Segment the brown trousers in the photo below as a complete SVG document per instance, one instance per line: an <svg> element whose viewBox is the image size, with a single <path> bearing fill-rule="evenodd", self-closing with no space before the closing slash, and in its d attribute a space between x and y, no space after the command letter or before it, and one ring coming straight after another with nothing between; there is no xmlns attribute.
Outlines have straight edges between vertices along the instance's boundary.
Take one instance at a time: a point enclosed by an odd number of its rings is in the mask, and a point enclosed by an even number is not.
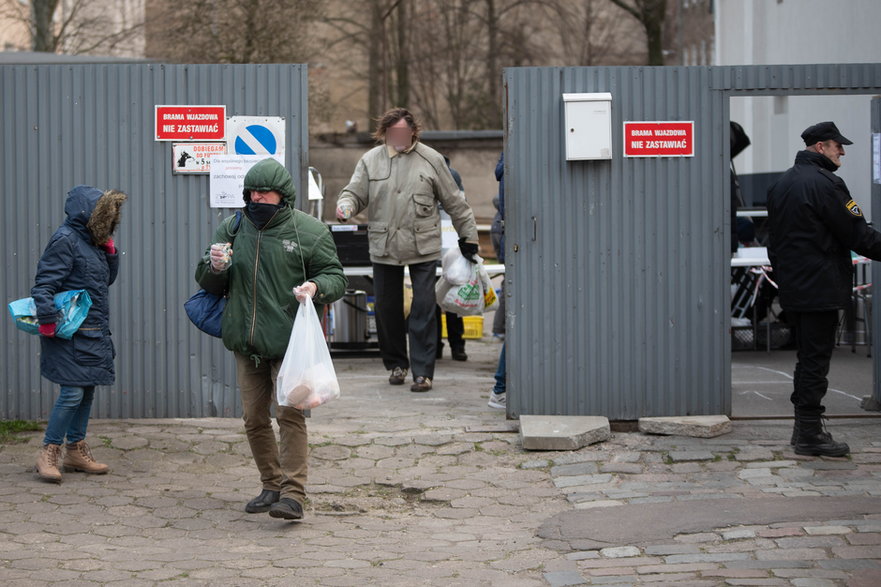
<svg viewBox="0 0 881 587"><path fill-rule="evenodd" d="M306 421L302 411L294 408L277 406L275 396L275 383L282 360L272 360L260 359L258 366L253 359L246 355L235 353L237 372L237 380L242 399L245 430L252 454L260 474L263 489L281 492L282 497L293 498L302 505L304 504L308 462L308 445ZM278 443L271 424L270 408L275 403L276 417L280 430Z"/></svg>

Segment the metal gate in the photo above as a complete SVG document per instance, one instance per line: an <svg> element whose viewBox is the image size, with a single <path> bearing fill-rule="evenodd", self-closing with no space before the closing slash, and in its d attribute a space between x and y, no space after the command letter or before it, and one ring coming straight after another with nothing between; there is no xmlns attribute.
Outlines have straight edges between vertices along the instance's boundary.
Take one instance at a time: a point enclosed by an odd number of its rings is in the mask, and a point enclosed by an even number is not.
<svg viewBox="0 0 881 587"><path fill-rule="evenodd" d="M593 414L627 420L656 415L730 414L729 259L729 214L728 143L729 97L736 95L872 94L881 91L881 64L714 67L662 67L515 68L505 70L506 104L505 135L506 215L508 414ZM565 161L563 93L611 93L612 159L595 161ZM694 121L695 157L623 158L623 121Z"/></svg>
<svg viewBox="0 0 881 587"><path fill-rule="evenodd" d="M283 116L286 120L286 163L302 195L308 158L307 109L307 69L305 65L225 65L76 64L0 66L0 180L4 226L0 289L6 302L29 295L37 262L50 235L64 219L63 206L66 192L77 183L120 189L130 194L117 235L122 262L118 281L110 288L111 326L117 351L117 384L97 391L93 413L97 417L132 418L239 416L233 359L220 342L198 332L186 319L181 305L195 289L194 267L219 222L229 211L209 208L208 176L171 175L172 151L168 143L154 141L154 105L226 105L228 115ZM43 419L50 412L58 387L39 377L39 345L36 338L17 331L8 318L0 321L0 337L4 346L0 359L0 418Z"/></svg>

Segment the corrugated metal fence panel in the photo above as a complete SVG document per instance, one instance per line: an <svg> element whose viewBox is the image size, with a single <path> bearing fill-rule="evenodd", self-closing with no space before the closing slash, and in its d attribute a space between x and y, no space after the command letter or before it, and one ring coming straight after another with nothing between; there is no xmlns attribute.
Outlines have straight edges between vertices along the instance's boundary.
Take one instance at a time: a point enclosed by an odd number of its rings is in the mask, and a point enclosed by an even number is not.
<svg viewBox="0 0 881 587"><path fill-rule="evenodd" d="M881 63L855 63L853 64L811 64L713 67L712 88L718 90L759 93L765 95L779 94L794 95L802 94L811 95L818 94L817 89L837 93L867 93L866 90L875 91L881 78Z"/></svg>
<svg viewBox="0 0 881 587"><path fill-rule="evenodd" d="M730 409L730 341L728 337L728 167L726 158L728 102L723 93L710 91L710 68L530 68L506 70L507 104L506 129L506 255L510 300L508 307L508 366L511 414L601 414L613 419L633 419L648 415L728 413ZM565 162L562 93L605 92L612 93L613 160ZM695 120L695 158L627 159L622 158L622 123L626 120Z"/></svg>
<svg viewBox="0 0 881 587"><path fill-rule="evenodd" d="M97 393L94 416L121 418L240 416L232 356L218 340L199 333L188 321L181 305L196 288L193 278L194 267L220 221L231 211L209 208L208 176L172 176L170 143L153 141L154 104L226 104L228 115L284 116L286 120L286 162L302 194L308 157L307 70L305 65L217 65L93 64L89 65L0 66L0 180L4 226L2 238L4 265L0 270L4 303L29 295L37 261L50 235L64 219L63 204L68 189L80 183L118 188L129 194L117 240L122 256L119 280L111 289L111 325L117 350L117 383ZM16 330L8 318L0 321L4 351L0 357L0 418L46 419L57 393L57 386L39 378L39 340Z"/></svg>

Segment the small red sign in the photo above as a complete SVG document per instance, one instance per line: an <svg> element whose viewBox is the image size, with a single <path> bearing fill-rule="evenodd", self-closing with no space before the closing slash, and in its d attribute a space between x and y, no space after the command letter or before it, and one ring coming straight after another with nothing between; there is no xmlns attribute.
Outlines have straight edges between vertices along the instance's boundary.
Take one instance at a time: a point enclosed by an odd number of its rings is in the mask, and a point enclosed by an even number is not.
<svg viewBox="0 0 881 587"><path fill-rule="evenodd" d="M226 137L226 105L217 106L155 105L155 140L160 141L224 141Z"/></svg>
<svg viewBox="0 0 881 587"><path fill-rule="evenodd" d="M655 122L624 122L624 157L694 157L694 121L657 121Z"/></svg>

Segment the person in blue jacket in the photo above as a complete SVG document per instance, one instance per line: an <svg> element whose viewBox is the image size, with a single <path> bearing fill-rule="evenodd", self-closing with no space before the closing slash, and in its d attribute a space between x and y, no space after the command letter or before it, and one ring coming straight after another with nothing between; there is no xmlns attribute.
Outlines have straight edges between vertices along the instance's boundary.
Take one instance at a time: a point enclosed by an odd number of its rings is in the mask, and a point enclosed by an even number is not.
<svg viewBox="0 0 881 587"><path fill-rule="evenodd" d="M95 461L85 440L88 422L96 385L111 385L115 378L113 361L115 356L109 325L108 287L116 280L120 260L112 236L119 222L121 206L128 196L116 190L102 191L90 186L76 186L68 194L65 206L66 220L51 237L38 263L34 286L31 291L37 310L41 347L40 367L42 376L62 387L51 412L36 467L37 475L44 480L57 483L62 481L60 462L64 445L63 468L93 474L108 473L109 466ZM69 341L55 336L58 317L54 304L55 293L83 288L90 294L92 305L83 323Z"/></svg>
<svg viewBox="0 0 881 587"><path fill-rule="evenodd" d="M495 377L496 382L490 394L488 406L497 409L506 409L506 357L504 340L505 332L505 293L503 283L499 306L494 317L493 335L502 338L503 343L498 362ZM495 171L495 176L499 184L499 190L496 204L497 212L492 224L491 231L492 241L500 263L504 263L505 258L504 221L505 208L504 197L504 151L500 156Z"/></svg>

